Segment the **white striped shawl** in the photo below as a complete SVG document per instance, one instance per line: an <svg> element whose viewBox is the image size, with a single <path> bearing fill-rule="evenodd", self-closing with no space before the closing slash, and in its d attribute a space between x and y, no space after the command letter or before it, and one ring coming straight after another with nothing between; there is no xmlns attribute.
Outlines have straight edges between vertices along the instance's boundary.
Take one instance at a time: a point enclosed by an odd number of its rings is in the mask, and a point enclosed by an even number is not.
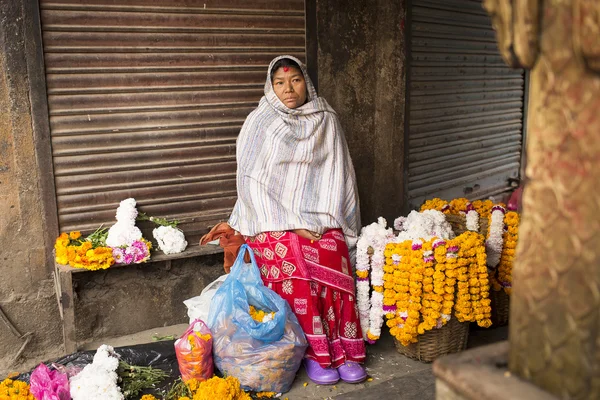
<svg viewBox="0 0 600 400"><path fill-rule="evenodd" d="M237 188L238 198L229 220L230 226L244 235L253 236L261 232L306 229L320 233L324 232L329 228L342 228L351 252L355 246L360 226L359 204L354 170L343 131L335 112L323 98L318 97L304 65L297 59L291 56L281 56L274 59L269 66L263 97L258 106L247 118L237 140ZM273 90L270 75L274 63L282 58L292 59L300 65L306 81L308 102L300 107L291 110L281 102Z"/></svg>

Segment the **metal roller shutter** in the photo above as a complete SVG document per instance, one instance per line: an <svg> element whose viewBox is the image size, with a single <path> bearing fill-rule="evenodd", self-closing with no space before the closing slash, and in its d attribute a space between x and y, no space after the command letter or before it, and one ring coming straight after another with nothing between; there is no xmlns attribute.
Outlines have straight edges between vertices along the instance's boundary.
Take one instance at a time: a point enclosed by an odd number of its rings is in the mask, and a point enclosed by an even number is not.
<svg viewBox="0 0 600 400"><path fill-rule="evenodd" d="M305 13L303 0L40 0L58 215L61 231L76 229L91 231L101 224L112 225L118 201L135 196L140 209L152 215L178 219L191 244L214 223L227 218L236 198L235 171L235 141L245 117L257 104L261 96L268 64L276 55L288 53L305 60Z"/></svg>
<svg viewBox="0 0 600 400"><path fill-rule="evenodd" d="M480 0L413 0L410 9L410 41L408 97L408 203L410 208L416 208L426 199L434 197L449 199L459 197L480 198L507 190L509 186L508 178L518 178L520 164L523 132L524 72L507 68L497 48L490 18L483 9Z"/></svg>

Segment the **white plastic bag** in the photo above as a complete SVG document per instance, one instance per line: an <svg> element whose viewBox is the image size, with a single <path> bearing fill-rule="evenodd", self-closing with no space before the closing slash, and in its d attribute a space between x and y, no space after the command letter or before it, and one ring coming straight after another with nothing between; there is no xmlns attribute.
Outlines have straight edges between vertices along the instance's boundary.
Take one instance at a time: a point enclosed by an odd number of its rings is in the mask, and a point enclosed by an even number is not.
<svg viewBox="0 0 600 400"><path fill-rule="evenodd" d="M210 305L213 297L217 290L229 275L226 274L221 276L204 288L199 296L198 296L185 300L184 303L188 309L188 316L190 319L190 324L192 324L194 320L199 319L206 322L208 319Z"/></svg>

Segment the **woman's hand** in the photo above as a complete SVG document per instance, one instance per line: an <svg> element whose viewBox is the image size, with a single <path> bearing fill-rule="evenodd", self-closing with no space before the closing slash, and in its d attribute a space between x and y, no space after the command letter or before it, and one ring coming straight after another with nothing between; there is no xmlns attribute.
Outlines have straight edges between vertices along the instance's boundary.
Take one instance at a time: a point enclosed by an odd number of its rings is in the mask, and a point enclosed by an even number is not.
<svg viewBox="0 0 600 400"><path fill-rule="evenodd" d="M322 235L316 232L311 231L304 229L297 229L293 230L293 232L302 237L311 240L319 241L322 237Z"/></svg>

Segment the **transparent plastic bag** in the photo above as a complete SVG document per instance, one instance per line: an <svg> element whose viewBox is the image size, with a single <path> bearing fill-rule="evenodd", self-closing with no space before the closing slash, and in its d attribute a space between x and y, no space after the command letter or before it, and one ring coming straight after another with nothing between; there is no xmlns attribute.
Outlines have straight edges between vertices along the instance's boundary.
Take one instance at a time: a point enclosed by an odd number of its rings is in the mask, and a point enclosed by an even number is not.
<svg viewBox="0 0 600 400"><path fill-rule="evenodd" d="M207 322L212 298L218 289L229 275L222 275L203 289L200 295L186 300L183 302L188 309L188 316L190 319L189 324L193 323L194 320L199 319Z"/></svg>
<svg viewBox="0 0 600 400"><path fill-rule="evenodd" d="M248 249L247 245L243 245L228 277L214 295L210 308L208 324L213 334L213 353L215 364L221 373L238 378L244 390L261 391L286 392L290 389L307 347L307 341L296 317L285 300L263 284L252 252ZM249 313L249 305L266 312L275 312L273 318L265 322L256 322ZM243 258L246 251L250 253L251 263L245 264Z"/></svg>
<svg viewBox="0 0 600 400"><path fill-rule="evenodd" d="M193 378L200 382L212 377L214 372L212 352L213 339L210 330L202 320L195 320L175 343L175 351L182 379L185 382Z"/></svg>

